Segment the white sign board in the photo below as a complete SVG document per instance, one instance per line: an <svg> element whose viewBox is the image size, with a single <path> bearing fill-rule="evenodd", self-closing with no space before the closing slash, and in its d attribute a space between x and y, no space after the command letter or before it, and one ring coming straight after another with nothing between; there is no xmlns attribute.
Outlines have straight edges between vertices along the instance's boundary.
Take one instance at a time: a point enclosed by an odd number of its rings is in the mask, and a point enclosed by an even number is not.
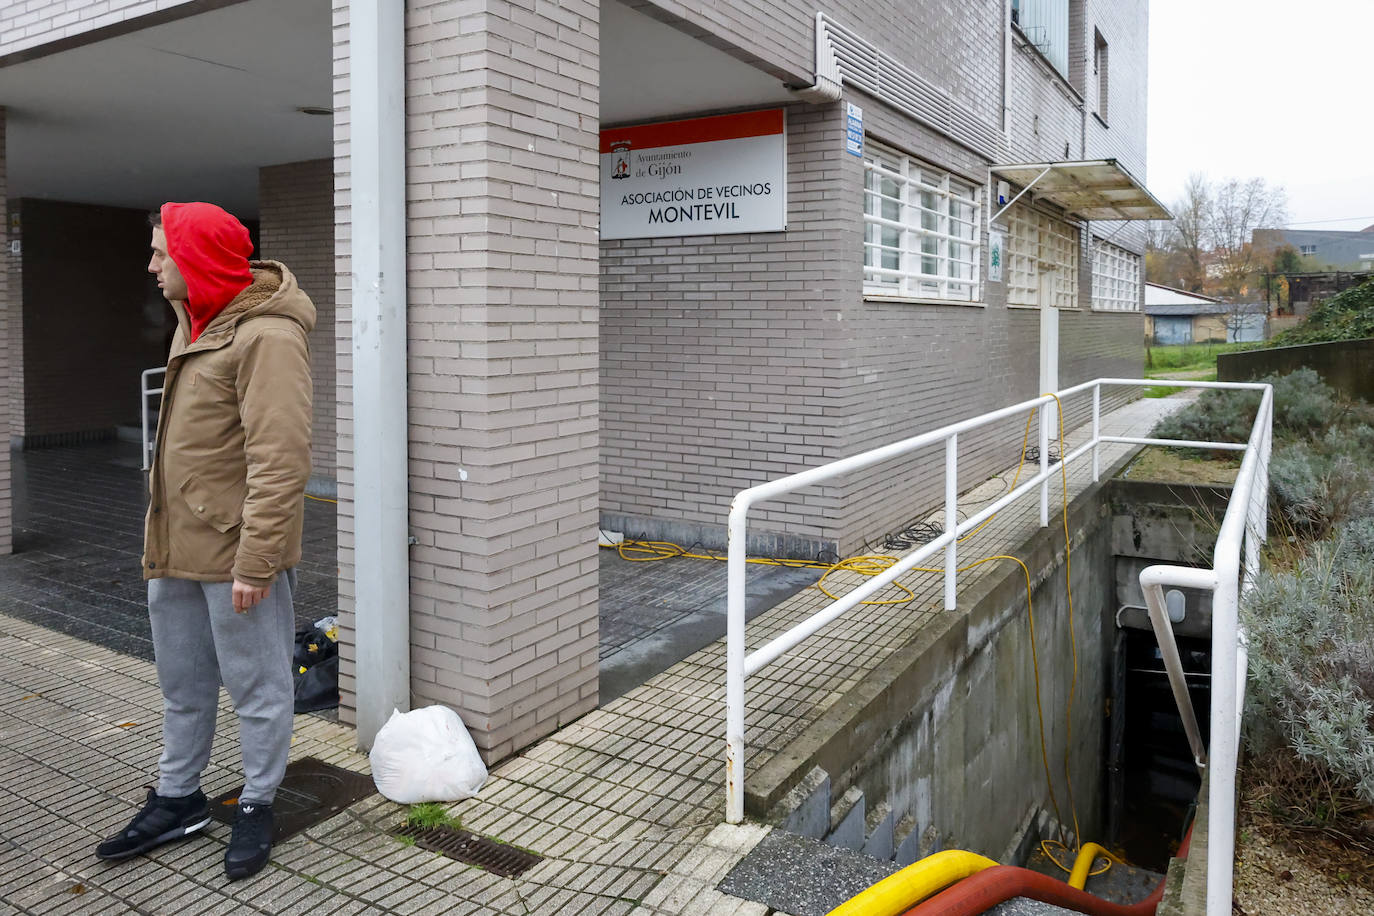
<svg viewBox="0 0 1374 916"><path fill-rule="evenodd" d="M607 130L601 133L601 239L729 234L780 231L786 228L786 137L782 108Z"/></svg>
<svg viewBox="0 0 1374 916"><path fill-rule="evenodd" d="M993 283L1000 283L1003 279L1004 245L1004 236L1001 231L989 230L989 255L988 280Z"/></svg>

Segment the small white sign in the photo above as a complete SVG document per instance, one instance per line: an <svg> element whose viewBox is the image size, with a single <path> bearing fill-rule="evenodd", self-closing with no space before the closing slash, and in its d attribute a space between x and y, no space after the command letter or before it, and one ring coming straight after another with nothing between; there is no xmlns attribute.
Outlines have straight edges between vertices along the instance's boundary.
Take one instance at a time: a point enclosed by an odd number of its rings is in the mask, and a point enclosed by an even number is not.
<svg viewBox="0 0 1374 916"><path fill-rule="evenodd" d="M1002 264L1006 247L1006 240L998 229L988 229L988 283L1002 283Z"/></svg>
<svg viewBox="0 0 1374 916"><path fill-rule="evenodd" d="M1000 231L990 229L988 248L988 276L989 282L998 283L1002 282L1003 278L1004 246L1004 234Z"/></svg>
<svg viewBox="0 0 1374 916"><path fill-rule="evenodd" d="M601 239L730 234L779 231L786 229L786 134L782 108L608 130L601 133Z"/></svg>
<svg viewBox="0 0 1374 916"><path fill-rule="evenodd" d="M864 140L863 121L863 112L862 108L851 103L847 103L846 151L855 156L862 157Z"/></svg>

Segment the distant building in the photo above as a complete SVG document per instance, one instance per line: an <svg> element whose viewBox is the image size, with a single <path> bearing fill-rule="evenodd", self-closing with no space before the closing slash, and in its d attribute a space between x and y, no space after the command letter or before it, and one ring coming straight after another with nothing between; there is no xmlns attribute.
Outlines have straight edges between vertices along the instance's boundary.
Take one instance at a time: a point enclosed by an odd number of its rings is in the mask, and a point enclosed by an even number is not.
<svg viewBox="0 0 1374 916"><path fill-rule="evenodd" d="M1152 345L1179 345L1199 343L1227 343L1260 341L1265 339L1266 311L1264 303L1230 303L1152 283L1145 283L1145 339Z"/></svg>
<svg viewBox="0 0 1374 916"><path fill-rule="evenodd" d="M1252 241L1256 250L1267 250L1290 246L1302 257L1311 259L1312 265L1341 270L1374 270L1374 224L1359 231L1260 229L1254 231Z"/></svg>

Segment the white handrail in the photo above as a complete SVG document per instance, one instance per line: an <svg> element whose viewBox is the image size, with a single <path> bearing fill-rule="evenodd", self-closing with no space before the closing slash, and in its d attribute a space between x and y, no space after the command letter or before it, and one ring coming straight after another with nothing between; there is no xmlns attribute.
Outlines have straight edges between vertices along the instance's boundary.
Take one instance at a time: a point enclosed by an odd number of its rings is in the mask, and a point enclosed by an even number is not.
<svg viewBox="0 0 1374 916"><path fill-rule="evenodd" d="M1258 570L1260 546L1267 536L1268 459L1272 444L1273 388L1264 384L1261 402L1216 543L1211 570L1159 565L1142 570L1140 579L1174 694L1199 766L1205 766L1208 776L1208 812L1206 913L1210 916L1227 916L1232 910L1236 773L1248 658L1244 628L1240 625L1238 609L1240 595L1251 588ZM1212 620L1211 743L1205 757L1199 756L1201 741L1190 699L1182 681L1172 629L1154 610L1164 606L1164 586L1198 587L1212 591Z"/></svg>
<svg viewBox="0 0 1374 916"><path fill-rule="evenodd" d="M146 471L150 470L152 452L154 445L149 436L149 421L148 400L151 395L162 395L163 387L149 388L149 381L152 376L160 373L165 374L165 367L145 369L141 374L141 381L140 412L142 432L141 444L142 448L142 469Z"/></svg>
<svg viewBox="0 0 1374 916"><path fill-rule="evenodd" d="M944 550L944 607L955 610L958 538L1031 490L1040 487L1041 527L1048 526L1049 444L1052 395L1043 396L740 491L732 503L728 521L726 719L726 820L740 824L744 814L744 680L927 558ZM1142 572L1141 581L1175 696L1198 766L1209 766L1208 916L1230 914L1236 762L1246 665L1245 638L1238 621L1238 591L1254 582L1267 523L1267 469L1272 440L1272 386L1256 383L1100 378L1058 392L1060 401L1084 391L1092 391L1092 440L1061 458L1065 467L1091 451L1093 480L1100 479L1100 444L1111 443L1244 450L1244 458L1214 550L1212 569L1155 565ZM745 596L748 510L756 504L942 442L945 446L944 533L904 556L888 568L751 653L745 654ZM1261 403L1248 441L1243 444L1110 436L1101 434L1101 391L1104 386L1144 386L1261 391ZM960 434L1033 409L1039 411L1040 469L1031 479L962 523L957 523L957 441ZM1176 585L1213 591L1212 740L1210 750L1204 749L1164 606L1163 585Z"/></svg>

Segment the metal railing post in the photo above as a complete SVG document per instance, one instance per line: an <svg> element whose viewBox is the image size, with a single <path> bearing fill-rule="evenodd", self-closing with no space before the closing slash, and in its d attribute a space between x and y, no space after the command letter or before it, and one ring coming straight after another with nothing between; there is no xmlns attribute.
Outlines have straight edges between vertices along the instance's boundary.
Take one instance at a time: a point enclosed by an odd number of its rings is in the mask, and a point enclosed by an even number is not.
<svg viewBox="0 0 1374 916"><path fill-rule="evenodd" d="M1042 479L1040 497L1040 527L1047 527L1049 518L1049 479L1048 475L1049 459L1049 426L1050 404L1041 404L1039 415L1039 447L1040 471Z"/></svg>
<svg viewBox="0 0 1374 916"><path fill-rule="evenodd" d="M1100 436L1101 384L1095 384L1093 388L1092 427L1092 459L1093 481L1098 483L1100 476L1100 458L1099 454L1100 444Z"/></svg>
<svg viewBox="0 0 1374 916"><path fill-rule="evenodd" d="M1206 912L1210 915L1231 913L1233 885L1235 802L1239 712L1237 667L1239 660L1238 605L1238 545L1233 545L1226 556L1218 556L1218 584L1213 596L1213 613L1211 719L1208 790L1208 832Z"/></svg>
<svg viewBox="0 0 1374 916"><path fill-rule="evenodd" d="M945 462L945 532L957 532L958 525L957 510L957 434L952 434L946 439ZM957 543L959 538L952 536L945 548L944 607L946 611L956 610Z"/></svg>
<svg viewBox="0 0 1374 916"><path fill-rule="evenodd" d="M1168 567L1149 567L1141 572L1140 579L1151 622L1171 689L1195 763L1200 772L1206 767L1208 757L1182 667L1176 641L1168 614L1161 580L1173 578L1168 574L1179 571Z"/></svg>
<svg viewBox="0 0 1374 916"><path fill-rule="evenodd" d="M732 824L742 823L744 815L744 699L745 629L746 619L745 608L747 520L748 503L737 498L731 509L728 524L727 593L726 773L726 821Z"/></svg>
<svg viewBox="0 0 1374 916"><path fill-rule="evenodd" d="M154 443L150 441L149 433L148 400L149 396L154 394L161 395L166 387L149 388L149 379L153 374L161 373L165 374L165 367L156 367L150 369L142 370L141 377L140 414L142 435L141 441L142 463L142 470L147 471L151 469L151 458L154 447Z"/></svg>
<svg viewBox="0 0 1374 916"><path fill-rule="evenodd" d="M141 374L140 413L141 423L141 438L140 443L142 455L142 470L146 471L150 469L148 437L148 369Z"/></svg>

